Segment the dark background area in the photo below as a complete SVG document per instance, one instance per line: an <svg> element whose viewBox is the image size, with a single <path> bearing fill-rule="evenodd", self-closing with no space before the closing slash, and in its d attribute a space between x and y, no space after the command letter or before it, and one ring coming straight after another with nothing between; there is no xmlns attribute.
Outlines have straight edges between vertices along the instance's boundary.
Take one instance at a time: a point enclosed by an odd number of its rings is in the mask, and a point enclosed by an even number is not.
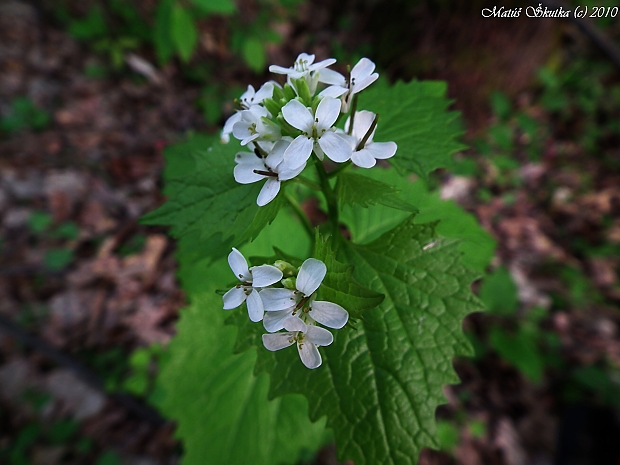
<svg viewBox="0 0 620 465"><path fill-rule="evenodd" d="M454 362L463 384L446 388L449 403L438 410L441 451L423 451L421 464L620 464L620 68L617 56L602 48L573 21L551 18L482 18L481 8L494 5L480 1L280 0L238 0L226 15L199 8L200 2L179 2L197 33L194 41L176 37L172 26L161 19L164 1L0 0L0 463L13 465L92 464L154 465L179 463L183 447L174 439L174 428L153 409L155 378L184 298L175 279L174 243L162 229L139 225L138 218L162 203L163 149L194 132L217 132L249 82L258 88L268 78L268 64L289 65L301 51L338 59L338 71L365 55L376 62L381 76L390 80L445 79L454 108L461 111L467 151L456 154L454 166L433 176L432 185L474 215L499 244L487 278L476 287L490 311L467 318L465 328L476 349L476 357ZM587 19L588 28L614 48L620 38L618 18ZM333 447L327 447L308 463L335 464ZM528 7L526 2L497 2L498 7ZM314 220L322 218L314 204L304 206ZM569 5L607 5L612 2L584 2Z"/></svg>

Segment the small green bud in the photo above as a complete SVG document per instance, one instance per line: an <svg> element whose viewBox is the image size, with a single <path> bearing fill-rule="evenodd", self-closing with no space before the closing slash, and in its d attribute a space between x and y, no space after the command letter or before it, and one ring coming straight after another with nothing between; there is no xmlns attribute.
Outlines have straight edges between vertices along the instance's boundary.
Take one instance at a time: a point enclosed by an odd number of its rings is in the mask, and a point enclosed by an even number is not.
<svg viewBox="0 0 620 465"><path fill-rule="evenodd" d="M288 134L285 135L291 135L289 136L295 137L301 133L300 131L292 126L286 121L281 113L275 118L280 125L283 130Z"/></svg>
<svg viewBox="0 0 620 465"><path fill-rule="evenodd" d="M293 79L291 80L295 89L297 90L297 93L301 99L303 104L306 106L310 105L312 101L312 97L307 83L303 77L298 79Z"/></svg>
<svg viewBox="0 0 620 465"><path fill-rule="evenodd" d="M294 277L290 277L282 280L281 281L281 282L285 289L296 290L296 278Z"/></svg>
<svg viewBox="0 0 620 465"><path fill-rule="evenodd" d="M321 99L317 94L312 101L311 106L313 113L316 113L316 110L321 100Z"/></svg>
<svg viewBox="0 0 620 465"><path fill-rule="evenodd" d="M265 99L264 101L263 99L263 104L267 110L271 113L271 115L275 117L279 114L282 107L282 106L272 99Z"/></svg>
<svg viewBox="0 0 620 465"><path fill-rule="evenodd" d="M287 262L283 260L277 260L273 265L281 271L282 271L284 277L296 276L297 270L294 266Z"/></svg>
<svg viewBox="0 0 620 465"><path fill-rule="evenodd" d="M277 86L274 85L273 95L272 97L274 101L278 102L282 100L285 96L283 91L281 87Z"/></svg>
<svg viewBox="0 0 620 465"><path fill-rule="evenodd" d="M284 98L288 101L289 101L296 97L295 91L294 90L292 86L287 83L283 86Z"/></svg>

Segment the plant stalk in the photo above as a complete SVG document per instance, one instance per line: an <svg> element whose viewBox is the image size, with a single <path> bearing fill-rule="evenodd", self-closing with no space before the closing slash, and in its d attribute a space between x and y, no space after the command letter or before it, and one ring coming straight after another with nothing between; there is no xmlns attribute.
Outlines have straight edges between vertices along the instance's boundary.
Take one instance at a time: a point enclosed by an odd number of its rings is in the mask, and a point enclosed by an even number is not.
<svg viewBox="0 0 620 465"><path fill-rule="evenodd" d="M299 204L289 193L285 194L285 198L304 227L310 238L311 242L314 240L314 234L315 236L314 228L310 222L308 218Z"/></svg>

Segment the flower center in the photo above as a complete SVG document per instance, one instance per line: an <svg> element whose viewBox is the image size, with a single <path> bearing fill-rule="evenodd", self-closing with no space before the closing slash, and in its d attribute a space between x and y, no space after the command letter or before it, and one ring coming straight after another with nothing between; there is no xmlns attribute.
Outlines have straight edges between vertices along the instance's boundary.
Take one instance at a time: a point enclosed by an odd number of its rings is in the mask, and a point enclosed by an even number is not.
<svg viewBox="0 0 620 465"><path fill-rule="evenodd" d="M295 71L299 72L303 72L307 71L307 64L308 64L307 60L300 59L294 63L294 67Z"/></svg>

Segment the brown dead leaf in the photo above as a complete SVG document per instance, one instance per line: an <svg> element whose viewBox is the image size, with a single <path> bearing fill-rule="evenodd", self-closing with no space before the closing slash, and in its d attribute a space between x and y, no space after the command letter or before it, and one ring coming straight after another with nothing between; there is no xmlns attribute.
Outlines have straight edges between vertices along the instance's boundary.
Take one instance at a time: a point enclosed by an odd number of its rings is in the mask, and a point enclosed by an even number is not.
<svg viewBox="0 0 620 465"><path fill-rule="evenodd" d="M506 218L500 221L498 228L503 234L507 248L524 260L533 263L538 263L546 257L551 257L555 259L564 261L568 259L567 254L558 246L543 232L541 227L536 219L527 217L518 217L514 218Z"/></svg>
<svg viewBox="0 0 620 465"><path fill-rule="evenodd" d="M167 240L165 236L160 234L155 234L148 237L144 248L141 254L137 255L130 255L123 260L122 269L119 274L119 279L125 279L131 277L139 277L147 288L153 283L156 276L157 266L162 255L167 245Z"/></svg>
<svg viewBox="0 0 620 465"><path fill-rule="evenodd" d="M94 234L100 234L105 233L113 229L117 226L117 222L107 215L106 209L100 201L96 200L89 200L83 207L80 221L83 226L87 228Z"/></svg>
<svg viewBox="0 0 620 465"><path fill-rule="evenodd" d="M136 312L125 320L138 336L140 340L147 344L151 344L156 343L165 344L171 339L171 334L160 328L160 324L170 316L170 307L164 302L157 302L152 297L143 295L138 299Z"/></svg>

